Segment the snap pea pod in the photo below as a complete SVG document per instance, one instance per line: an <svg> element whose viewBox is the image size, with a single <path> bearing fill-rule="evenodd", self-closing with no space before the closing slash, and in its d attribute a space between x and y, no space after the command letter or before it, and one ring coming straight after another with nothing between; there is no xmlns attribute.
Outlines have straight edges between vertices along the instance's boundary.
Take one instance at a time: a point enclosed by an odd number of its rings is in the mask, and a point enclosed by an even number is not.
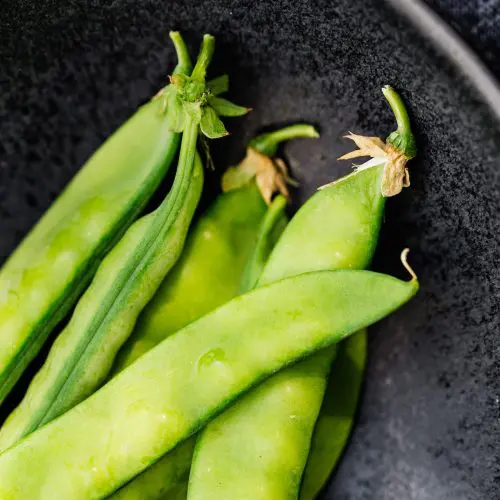
<svg viewBox="0 0 500 500"><path fill-rule="evenodd" d="M191 231L181 257L172 272L140 316L133 334L121 350L114 368L115 374L171 334L233 298L259 275L267 258L287 222L284 212L286 205L286 197L280 193L267 208L261 189L267 194L269 186L278 189L275 179L269 182L279 171L272 172L278 160L271 161L270 157L276 155L279 144L284 141L299 138L313 138L319 136L314 128L304 124L297 124L272 132L260 135L250 142L249 147L259 154L249 153L243 162L245 171L251 175L244 180L224 177L225 188L230 190L222 193L202 216ZM175 491L187 491L187 483L195 437L183 443L114 494L111 498L123 500L171 498Z"/></svg>
<svg viewBox="0 0 500 500"><path fill-rule="evenodd" d="M198 430L246 390L284 367L321 349L378 320L407 302L419 289L416 278L406 282L374 272L341 270L313 272L281 281L240 296L169 337L143 356L82 403L33 433L0 455L0 498L7 500L22 498L51 499L55 498L94 499L108 495Z"/></svg>
<svg viewBox="0 0 500 500"><path fill-rule="evenodd" d="M335 347L305 360L265 382L208 425L199 435L195 451L188 488L188 500L245 498L278 500L298 497L301 480L309 452L311 439L322 401L332 360L335 356ZM299 211L289 224L271 255L258 282L258 286L306 272L324 269L362 269L369 265L376 246L385 204L382 186L388 186L387 176L405 175L405 163L386 161L386 155L377 162L325 187L313 196Z"/></svg>
<svg viewBox="0 0 500 500"><path fill-rule="evenodd" d="M168 117L162 112L160 100L152 100L141 108L96 151L6 262L0 272L0 405L30 362L37 354L54 327L69 311L95 272L100 261L138 215L166 173L178 149L180 138L171 128ZM179 33L170 33L180 61L173 74L185 74L190 72L191 64L185 45Z"/></svg>
<svg viewBox="0 0 500 500"><path fill-rule="evenodd" d="M47 361L33 381L23 401L6 422L0 434L0 442L3 450L42 425L50 421L80 402L102 384L108 374L117 351L132 331L139 313L152 296L181 253L188 227L200 197L203 183L203 169L199 159L195 159L196 145L199 125L197 119L190 114L186 116L177 172L170 192L156 211L140 220L132 226L125 236L103 261L92 284L81 299L68 326L60 335L50 352ZM213 38L209 36L205 39L192 77L198 94L203 94L204 72L213 51ZM193 102L190 95L188 102L190 113ZM179 92L178 99L184 96Z"/></svg>

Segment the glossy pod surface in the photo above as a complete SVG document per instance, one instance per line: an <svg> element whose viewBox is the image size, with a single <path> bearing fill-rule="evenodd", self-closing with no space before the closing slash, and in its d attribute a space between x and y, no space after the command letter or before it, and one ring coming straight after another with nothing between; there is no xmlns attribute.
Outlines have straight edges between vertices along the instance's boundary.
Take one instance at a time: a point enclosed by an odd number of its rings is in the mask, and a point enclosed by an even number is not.
<svg viewBox="0 0 500 500"><path fill-rule="evenodd" d="M204 425L240 394L274 372L315 351L327 346L380 319L409 300L418 290L417 281L403 282L391 277L366 271L322 271L291 278L259 289L237 298L170 337L139 359L91 397L0 455L0 498L8 500L23 498L51 499L56 498L87 499L99 498L109 494L150 465Z"/></svg>
<svg viewBox="0 0 500 500"><path fill-rule="evenodd" d="M219 417L202 431L198 440L189 483L189 499L233 498L271 500L296 498L309 451L311 438L322 401L331 364L335 354L335 348L330 348L303 361L268 380L238 401L230 410ZM258 282L259 286L287 277L316 270L341 268L362 269L369 265L375 248L385 203L380 191L383 169L383 165L352 174L317 192L298 212L290 222L272 253Z"/></svg>
<svg viewBox="0 0 500 500"><path fill-rule="evenodd" d="M168 209L175 195L173 191L157 210L134 223L120 241L104 259L90 286L80 300L68 325L56 340L45 363L32 382L23 401L9 417L0 431L0 449L4 449L42 425L50 421L81 401L100 386L108 374L117 351L132 331L137 318L181 253L188 228L201 194L203 183L203 167L198 156L185 191L177 202L178 207L172 215Z"/></svg>

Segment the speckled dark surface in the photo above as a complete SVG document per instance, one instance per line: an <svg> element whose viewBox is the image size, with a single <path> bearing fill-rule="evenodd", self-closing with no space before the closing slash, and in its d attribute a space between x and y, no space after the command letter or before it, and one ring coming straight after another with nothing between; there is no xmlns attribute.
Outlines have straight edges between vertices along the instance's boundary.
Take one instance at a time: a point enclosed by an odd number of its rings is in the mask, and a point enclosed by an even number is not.
<svg viewBox="0 0 500 500"><path fill-rule="evenodd" d="M500 128L473 89L404 21L379 0L245 2L216 0L209 2L182 1L25 1L2 4L0 56L0 255L5 257L93 150L141 103L164 83L174 61L167 35L169 28L181 29L195 46L204 30L216 34L218 42L215 68L231 73L235 99L256 109L248 118L228 124L234 134L215 145L215 156L221 164L235 161L242 153L243 140L262 127L300 119L317 123L323 133L320 141L289 145L287 155L295 174L303 184L296 202L302 201L318 186L346 172L349 167L334 160L350 146L340 136L348 130L385 136L394 124L379 89L388 82L398 87L410 106L421 152L411 166L412 187L390 202L375 268L402 275L397 256L404 245L412 248L411 260L420 276L423 291L410 305L372 329L368 375L359 421L351 445L324 498L339 500L493 500L499 498L500 470L498 447L500 440L500 337L499 325L500 263Z"/></svg>
<svg viewBox="0 0 500 500"><path fill-rule="evenodd" d="M500 2L496 0L425 0L432 8L447 20L460 35L477 53L495 74L500 79Z"/></svg>

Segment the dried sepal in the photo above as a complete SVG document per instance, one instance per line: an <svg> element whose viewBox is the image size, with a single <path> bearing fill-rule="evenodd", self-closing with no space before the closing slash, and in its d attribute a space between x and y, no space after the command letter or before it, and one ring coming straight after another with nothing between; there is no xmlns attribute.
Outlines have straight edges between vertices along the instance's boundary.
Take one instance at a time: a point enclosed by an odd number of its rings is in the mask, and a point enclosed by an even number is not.
<svg viewBox="0 0 500 500"><path fill-rule="evenodd" d="M381 185L381 192L384 197L390 197L399 194L403 188L410 186L410 180L408 168L406 166L408 159L401 151L396 149L392 144L386 144L387 158L384 168L384 173Z"/></svg>
<svg viewBox="0 0 500 500"><path fill-rule="evenodd" d="M356 166L357 171L380 165L384 162L384 169L381 187L381 194L385 197L389 197L394 196L400 193L404 187L410 187L410 181L409 172L406 166L409 159L402 151L390 143L384 143L379 137L368 137L350 133L345 137L355 142L358 149L346 154L338 159L343 160L364 157L371 157L371 159L361 165ZM327 186L322 186L321 189Z"/></svg>
<svg viewBox="0 0 500 500"><path fill-rule="evenodd" d="M222 177L222 188L224 192L242 187L250 182L254 178L266 204L270 205L273 195L278 192L289 198L289 193L287 184L294 184L288 173L288 170L284 162L280 159L274 159L262 154L248 146L246 156L238 166L229 168Z"/></svg>
<svg viewBox="0 0 500 500"><path fill-rule="evenodd" d="M344 160L367 156L369 156L373 158L386 156L385 148L386 144L378 137L368 137L350 133L343 137L353 141L359 148L340 157L339 160Z"/></svg>

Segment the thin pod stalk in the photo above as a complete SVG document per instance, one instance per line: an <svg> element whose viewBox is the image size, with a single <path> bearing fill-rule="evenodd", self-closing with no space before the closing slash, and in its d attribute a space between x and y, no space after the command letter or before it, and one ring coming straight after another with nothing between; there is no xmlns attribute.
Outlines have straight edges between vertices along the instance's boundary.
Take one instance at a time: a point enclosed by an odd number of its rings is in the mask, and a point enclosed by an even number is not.
<svg viewBox="0 0 500 500"><path fill-rule="evenodd" d="M69 311L94 275L101 260L116 243L145 206L167 172L178 151L180 136L174 131L158 100L154 99L142 107L95 152L9 258L0 271L0 405L31 361L37 354L53 329ZM174 75L185 75L191 71L191 62L184 42L177 32L169 34L174 43L179 61L174 71Z"/></svg>

